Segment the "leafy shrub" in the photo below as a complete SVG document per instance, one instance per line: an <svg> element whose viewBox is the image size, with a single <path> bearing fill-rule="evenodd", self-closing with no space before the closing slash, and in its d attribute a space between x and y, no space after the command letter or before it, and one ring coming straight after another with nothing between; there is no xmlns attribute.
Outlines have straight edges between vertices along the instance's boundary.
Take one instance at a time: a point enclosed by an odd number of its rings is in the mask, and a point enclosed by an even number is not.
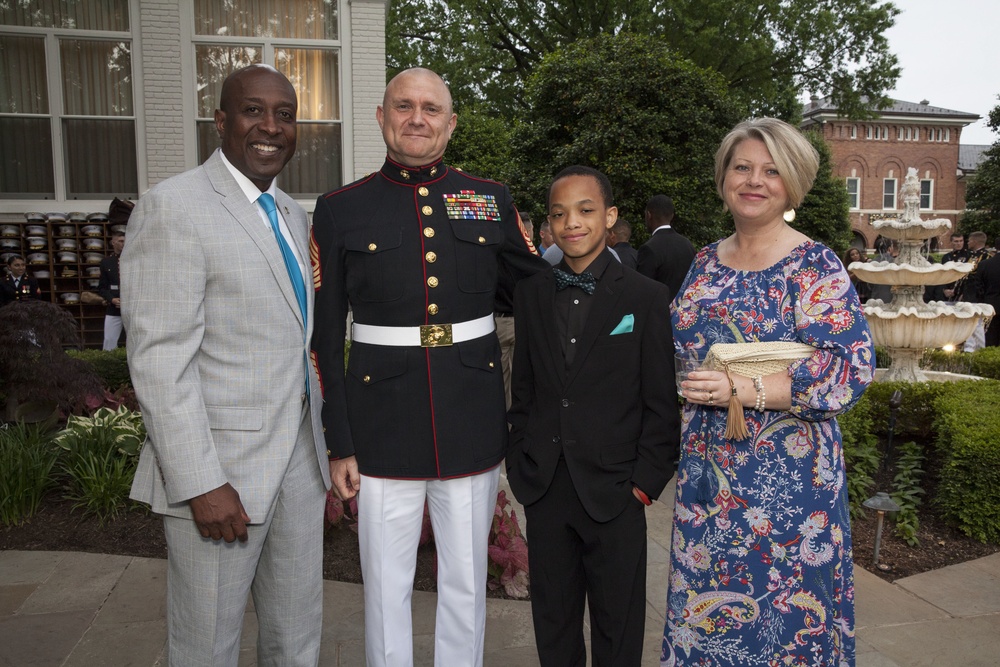
<svg viewBox="0 0 1000 667"><path fill-rule="evenodd" d="M1000 382L993 380L983 380L974 382L949 384L947 390L935 402L937 417L934 426L937 436L937 447L943 459L940 470L940 479L935 500L945 518L952 522L965 534L985 542L1000 542L1000 441L996 438L1000 428Z"/></svg>
<svg viewBox="0 0 1000 667"><path fill-rule="evenodd" d="M843 450L847 474L847 490L851 517L856 520L867 512L862 503L872 495L881 459L872 419L870 400L867 393L847 412L837 418L842 434Z"/></svg>
<svg viewBox="0 0 1000 667"><path fill-rule="evenodd" d="M85 514L94 514L102 522L113 518L136 505L128 497L138 460L138 454L145 439L145 429L140 415L123 407L115 411L105 408L98 410L91 418L71 416L65 429L56 436L55 443L64 450L61 468L68 478L66 498L76 501L73 508L82 508Z"/></svg>
<svg viewBox="0 0 1000 667"><path fill-rule="evenodd" d="M114 394L125 388L131 388L131 383L125 348L116 348L115 350L109 351L90 349L79 351L69 351L68 354L87 363L101 380L105 388Z"/></svg>
<svg viewBox="0 0 1000 667"><path fill-rule="evenodd" d="M48 425L19 423L0 425L0 522L7 526L17 525L34 515L44 494L52 485L51 472L58 457L58 449L54 447Z"/></svg>
<svg viewBox="0 0 1000 667"><path fill-rule="evenodd" d="M971 353L956 351L951 353L935 349L926 351L920 365L927 370L941 371L973 375L981 377L1000 380L1000 347L986 347Z"/></svg>
<svg viewBox="0 0 1000 667"><path fill-rule="evenodd" d="M924 471L921 466L924 456L922 448L912 441L901 446L895 465L896 471L893 481L892 499L899 505L900 510L895 518L896 534L905 540L909 545L914 546L919 544L917 533L919 526L918 509L925 491L920 484Z"/></svg>

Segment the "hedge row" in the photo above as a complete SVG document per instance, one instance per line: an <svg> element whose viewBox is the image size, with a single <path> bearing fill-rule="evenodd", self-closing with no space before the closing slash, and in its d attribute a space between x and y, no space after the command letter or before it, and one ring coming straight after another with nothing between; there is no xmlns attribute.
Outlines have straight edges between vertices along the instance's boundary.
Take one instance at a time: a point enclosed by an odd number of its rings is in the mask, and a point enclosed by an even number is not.
<svg viewBox="0 0 1000 667"><path fill-rule="evenodd" d="M889 422L889 398L896 389L901 390L903 398L894 431L894 459L898 460L902 445L912 440L922 446L923 468L938 479L934 495L924 500L938 508L942 517L967 535L984 542L1000 542L1000 437L1000 381L987 379L952 382L903 383L874 383L856 406L839 419L843 434L845 459L848 469L848 490L853 516L866 512L860 504L874 493L874 480L881 455L877 443L886 439ZM982 368L996 354L980 355Z"/></svg>

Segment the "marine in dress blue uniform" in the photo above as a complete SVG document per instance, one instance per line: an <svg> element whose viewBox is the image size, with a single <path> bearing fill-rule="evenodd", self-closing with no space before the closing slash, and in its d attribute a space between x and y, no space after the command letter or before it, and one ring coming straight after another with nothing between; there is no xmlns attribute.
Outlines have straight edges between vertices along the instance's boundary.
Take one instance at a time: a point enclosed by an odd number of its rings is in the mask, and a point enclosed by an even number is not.
<svg viewBox="0 0 1000 667"><path fill-rule="evenodd" d="M412 635L409 600L424 497L429 501L439 560L439 597L435 646L436 664L481 665L485 617L486 543L495 503L498 471L508 440L500 350L492 318L500 268L516 280L548 268L545 262L535 255L506 186L449 168L441 159L456 121L447 87L433 71L407 70L391 81L377 115L389 153L381 170L317 199L312 243L317 321L312 347L323 385L326 438L334 466L335 489L346 498L360 490L359 526L366 595L366 648L368 665L412 664ZM345 375L344 348L348 307L353 310L353 341ZM401 507L412 516L397 519Z"/></svg>

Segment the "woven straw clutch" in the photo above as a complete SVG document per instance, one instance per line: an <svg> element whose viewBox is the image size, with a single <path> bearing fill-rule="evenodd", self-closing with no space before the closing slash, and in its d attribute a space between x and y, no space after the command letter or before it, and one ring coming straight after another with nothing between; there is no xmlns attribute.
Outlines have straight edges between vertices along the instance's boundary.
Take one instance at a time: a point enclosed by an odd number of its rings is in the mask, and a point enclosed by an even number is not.
<svg viewBox="0 0 1000 667"><path fill-rule="evenodd" d="M725 437L739 439L748 438L749 432L746 427L742 405L732 378L732 374L753 378L766 376L786 370L792 361L809 357L817 349L807 344L783 341L724 344L719 343L712 345L705 360L705 366L710 369L724 371L729 379L731 394L729 401Z"/></svg>
<svg viewBox="0 0 1000 667"><path fill-rule="evenodd" d="M706 358L706 366L714 370L721 370L747 377L765 376L787 369L792 361L809 357L817 349L807 344L784 341L724 344L720 343L712 345Z"/></svg>

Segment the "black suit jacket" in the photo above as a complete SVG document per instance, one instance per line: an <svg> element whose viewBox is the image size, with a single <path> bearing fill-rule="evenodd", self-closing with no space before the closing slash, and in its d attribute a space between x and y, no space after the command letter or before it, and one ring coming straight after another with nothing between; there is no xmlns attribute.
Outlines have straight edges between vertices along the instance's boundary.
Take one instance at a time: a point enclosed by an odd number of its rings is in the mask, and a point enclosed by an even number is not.
<svg viewBox="0 0 1000 667"><path fill-rule="evenodd" d="M509 482L518 500L527 506L541 498L550 485L559 459L563 456L584 508L595 521L604 522L616 517L633 499L633 483L651 498L657 498L672 475L679 448L680 426L673 367L673 345L669 314L669 292L662 286L611 260L598 285L572 366L566 370L556 323L554 278L551 270L519 283L515 296L516 345L512 373L511 443L505 456ZM630 314L634 320L630 333L610 334Z"/></svg>
<svg viewBox="0 0 1000 667"><path fill-rule="evenodd" d="M100 267L100 279L98 292L107 303L107 309L106 314L112 316L120 316L121 312L120 308L112 304L112 298L120 298L120 280L119 257L116 255L112 255L101 260Z"/></svg>
<svg viewBox="0 0 1000 667"><path fill-rule="evenodd" d="M512 289L516 280L549 267L530 246L507 187L499 183L470 176L440 162L412 169L388 160L379 172L318 198L314 216L312 254L316 295L316 324L312 341L323 388L323 419L327 445L333 459L356 455L360 472L370 476L413 479L448 478L482 472L498 465L507 446L506 404L498 339L495 333L445 347L394 347L353 342L344 373L345 320L349 305L358 324L396 327L463 322L494 314L497 289Z"/></svg>
<svg viewBox="0 0 1000 667"><path fill-rule="evenodd" d="M638 271L642 274L670 287L671 298L675 297L678 293L695 255L695 249L689 240L678 233L673 228L661 229L653 233L650 239L638 249Z"/></svg>
<svg viewBox="0 0 1000 667"><path fill-rule="evenodd" d="M638 252L627 242L620 242L613 246L614 251L617 253L620 261L623 265L633 269L637 269L638 259Z"/></svg>

